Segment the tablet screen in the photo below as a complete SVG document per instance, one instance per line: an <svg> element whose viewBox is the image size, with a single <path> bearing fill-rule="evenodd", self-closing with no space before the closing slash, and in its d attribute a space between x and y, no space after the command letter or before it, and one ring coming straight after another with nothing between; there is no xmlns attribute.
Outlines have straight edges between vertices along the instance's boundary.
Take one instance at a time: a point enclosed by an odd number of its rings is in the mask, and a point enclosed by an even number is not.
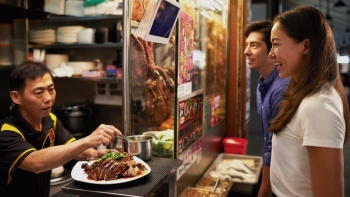
<svg viewBox="0 0 350 197"><path fill-rule="evenodd" d="M149 33L150 35L162 37L166 38L170 37L170 35L177 19L180 8L164 0L161 0L156 14L152 25Z"/></svg>

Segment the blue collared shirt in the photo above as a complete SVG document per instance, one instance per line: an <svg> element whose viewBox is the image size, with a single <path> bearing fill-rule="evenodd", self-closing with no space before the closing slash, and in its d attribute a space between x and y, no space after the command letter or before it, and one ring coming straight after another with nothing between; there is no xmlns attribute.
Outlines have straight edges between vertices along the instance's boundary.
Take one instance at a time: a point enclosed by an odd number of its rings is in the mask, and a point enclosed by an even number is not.
<svg viewBox="0 0 350 197"><path fill-rule="evenodd" d="M267 130L271 124L271 120L278 114L279 110L279 102L283 99L283 95L289 82L289 78L283 79L279 77L276 67L265 80L261 75L258 81L258 84L256 92L257 98L257 109L260 116L261 124L261 131L263 150L264 155L263 156L263 164L269 166L270 166L271 157L272 139L273 134Z"/></svg>

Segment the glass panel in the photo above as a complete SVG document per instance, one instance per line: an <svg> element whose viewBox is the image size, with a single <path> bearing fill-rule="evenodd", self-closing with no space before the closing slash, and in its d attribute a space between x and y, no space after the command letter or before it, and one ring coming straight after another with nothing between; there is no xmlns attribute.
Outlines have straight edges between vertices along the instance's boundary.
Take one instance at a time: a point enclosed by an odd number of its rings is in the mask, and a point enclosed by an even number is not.
<svg viewBox="0 0 350 197"><path fill-rule="evenodd" d="M131 33L130 71L130 83L131 87L130 92L131 106L131 134L141 134L146 131L157 131L175 128L174 127L174 113L175 83L175 77L176 29L176 27L172 32L169 43L167 44L159 44L146 41L142 38L136 36L135 33ZM142 18L142 12L146 11L147 6L146 3L154 3L151 1L142 1L135 0L133 6L132 13L132 25L135 31L136 30ZM141 11L141 17L139 16Z"/></svg>
<svg viewBox="0 0 350 197"><path fill-rule="evenodd" d="M134 0L132 7L130 46L129 70L130 78L130 134L151 134L160 137L159 133L165 134L165 138L177 136L178 128L178 103L185 103L186 97L197 92L203 93L205 101L209 107L216 102L216 122L210 122L211 117L209 113L202 113L207 121L207 128L212 127L225 116L226 83L226 66L227 20L228 6L226 1L213 0L207 1L183 0L179 1L182 7L177 24L172 32L169 43L161 44L145 41L140 34L140 27L144 28L142 21L149 16L147 12L156 9L157 0ZM168 157L176 155L173 151L169 154L165 149L169 146L177 148L178 142L174 144L161 143L157 142L159 147L163 148L160 156ZM195 142L204 132L202 126L198 126L202 131L198 131L197 124L192 124L191 129L186 128L186 130L194 130ZM202 102L195 108L203 109L203 97L197 95L193 98ZM194 99L189 99L190 104ZM158 132L164 130L168 132ZM149 132L156 131L156 133Z"/></svg>

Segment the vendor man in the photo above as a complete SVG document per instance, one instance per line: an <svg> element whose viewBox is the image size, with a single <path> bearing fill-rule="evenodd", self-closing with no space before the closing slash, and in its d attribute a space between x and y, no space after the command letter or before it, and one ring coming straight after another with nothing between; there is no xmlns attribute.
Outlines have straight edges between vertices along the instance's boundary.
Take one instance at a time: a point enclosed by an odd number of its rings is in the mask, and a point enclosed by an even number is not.
<svg viewBox="0 0 350 197"><path fill-rule="evenodd" d="M99 157L105 154L108 150L96 150L95 148L101 145L107 145L111 143L117 135L121 135L120 131L112 125L101 125L89 135L81 139L77 140L68 132L57 118L51 111L55 101L56 93L52 75L49 69L43 63L35 62L27 62L15 67L10 75L10 83L11 87L10 96L14 104L10 115L0 122L0 193L2 197L13 196L23 196L48 197L50 189L51 170L64 164L74 159L79 160L86 160L87 157Z"/></svg>

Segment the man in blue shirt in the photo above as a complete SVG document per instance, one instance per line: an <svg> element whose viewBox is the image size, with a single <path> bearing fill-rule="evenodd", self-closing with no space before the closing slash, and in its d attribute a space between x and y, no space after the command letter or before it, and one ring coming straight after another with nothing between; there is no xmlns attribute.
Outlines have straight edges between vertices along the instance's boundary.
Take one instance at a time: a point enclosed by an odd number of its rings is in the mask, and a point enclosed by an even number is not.
<svg viewBox="0 0 350 197"><path fill-rule="evenodd" d="M259 191L259 197L270 197L272 194L270 179L270 167L272 143L272 134L268 130L271 120L278 114L280 101L283 99L283 95L290 79L281 79L278 74L275 63L268 56L270 50L272 46L270 41L270 37L272 25L271 21L263 20L265 21L259 21L253 22L247 25L244 32L246 39L246 47L244 52L249 69L254 70L260 73L260 75L256 92L257 98L257 107L261 122L261 131L263 150L263 160L262 179Z"/></svg>

